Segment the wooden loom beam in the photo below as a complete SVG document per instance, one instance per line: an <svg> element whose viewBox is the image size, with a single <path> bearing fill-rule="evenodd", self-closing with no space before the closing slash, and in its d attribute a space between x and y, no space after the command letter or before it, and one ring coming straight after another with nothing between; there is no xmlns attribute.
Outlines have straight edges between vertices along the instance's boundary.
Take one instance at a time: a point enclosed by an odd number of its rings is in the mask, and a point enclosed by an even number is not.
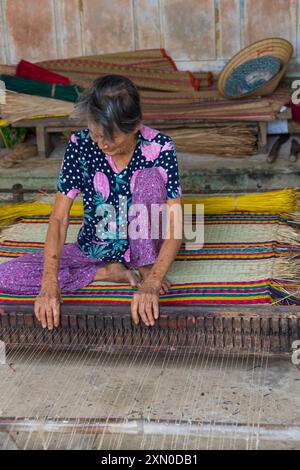
<svg viewBox="0 0 300 470"><path fill-rule="evenodd" d="M87 304L75 305L62 305L61 326L53 331L44 330L41 336L41 327L34 316L31 305L21 304L2 304L0 308L0 340L4 341L8 349L19 347L58 350L86 350L111 352L152 351L163 352L173 350L179 352L191 351L211 353L218 352L229 354L250 354L259 355L267 352L274 355L291 355L293 342L300 339L300 308L296 306L273 306L269 305L248 307L242 306L229 307L223 306L161 306L160 318L155 326L150 328L142 324L137 326L132 323L128 305L109 305L93 306Z"/></svg>

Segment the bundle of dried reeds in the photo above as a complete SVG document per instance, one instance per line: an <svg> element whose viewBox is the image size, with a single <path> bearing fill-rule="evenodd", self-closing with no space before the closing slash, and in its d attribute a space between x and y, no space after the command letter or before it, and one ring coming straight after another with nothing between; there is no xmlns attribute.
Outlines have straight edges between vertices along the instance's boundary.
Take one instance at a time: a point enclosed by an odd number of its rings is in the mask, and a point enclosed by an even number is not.
<svg viewBox="0 0 300 470"><path fill-rule="evenodd" d="M257 138L254 127L248 126L232 126L220 127L212 126L204 128L184 128L165 130L164 132L170 136L174 141L178 151L202 154L213 154L226 157L237 156L243 157L255 154L257 150Z"/></svg>
<svg viewBox="0 0 300 470"><path fill-rule="evenodd" d="M15 146L13 150L9 150L7 154L0 160L0 166L4 168L10 168L19 163L25 160L33 157L38 155L38 150L37 145L28 143L20 143Z"/></svg>
<svg viewBox="0 0 300 470"><path fill-rule="evenodd" d="M60 116L69 115L73 110L74 104L69 102L48 98L7 91L5 98L5 104L0 105L0 113L1 119L9 123L13 123L19 120L29 118L43 116L41 117Z"/></svg>

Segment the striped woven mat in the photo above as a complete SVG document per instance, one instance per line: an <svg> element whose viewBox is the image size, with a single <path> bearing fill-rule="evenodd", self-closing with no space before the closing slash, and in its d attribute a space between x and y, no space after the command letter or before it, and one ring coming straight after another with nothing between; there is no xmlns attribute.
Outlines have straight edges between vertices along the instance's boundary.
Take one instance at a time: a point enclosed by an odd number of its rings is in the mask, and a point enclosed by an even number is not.
<svg viewBox="0 0 300 470"><path fill-rule="evenodd" d="M161 296L160 300L162 304L176 305L182 304L271 304L275 302L279 304L300 304L299 283L297 279L297 259L300 255L300 245L295 241L294 230L283 216L274 214L233 213L235 214L209 215L205 216L205 243L202 249L194 250L187 250L182 246L168 276L172 284L170 292ZM48 217L27 217L4 232L5 236L0 245L0 263L33 252L42 252L47 229ZM63 296L65 303L95 303L126 304L130 303L134 289L124 284L117 284L96 282L75 292L69 292ZM0 293L0 302L33 302L35 297L30 295L15 295ZM81 218L71 218L67 242L74 242L81 224Z"/></svg>
<svg viewBox="0 0 300 470"><path fill-rule="evenodd" d="M169 57L164 49L155 49L149 51L145 50L128 53L109 54L60 59L42 61L36 64L51 71L58 71L70 79L73 84L79 85L85 88L91 85L92 81L101 76L109 74L119 74L124 75L133 80L136 85L143 89L173 91L183 91L187 89L198 90L212 85L212 72L201 72L195 76L192 72L178 70L174 61Z"/></svg>

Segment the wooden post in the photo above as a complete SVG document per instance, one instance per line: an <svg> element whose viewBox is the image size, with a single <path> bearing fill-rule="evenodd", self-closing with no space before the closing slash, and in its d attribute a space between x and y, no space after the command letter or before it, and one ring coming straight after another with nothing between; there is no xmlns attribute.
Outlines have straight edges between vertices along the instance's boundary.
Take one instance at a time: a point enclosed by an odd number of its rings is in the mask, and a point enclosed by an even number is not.
<svg viewBox="0 0 300 470"><path fill-rule="evenodd" d="M265 122L259 122L258 125L258 152L261 153L267 153L268 149L268 144L267 137L268 139L267 128L267 123Z"/></svg>
<svg viewBox="0 0 300 470"><path fill-rule="evenodd" d="M24 202L24 193L22 184L15 184L14 186L13 184L12 190L13 198L13 202L16 203Z"/></svg>
<svg viewBox="0 0 300 470"><path fill-rule="evenodd" d="M36 129L36 137L38 149L39 156L42 158L48 158L50 154L53 149L53 147L51 143L50 135L47 131L45 126L37 126Z"/></svg>

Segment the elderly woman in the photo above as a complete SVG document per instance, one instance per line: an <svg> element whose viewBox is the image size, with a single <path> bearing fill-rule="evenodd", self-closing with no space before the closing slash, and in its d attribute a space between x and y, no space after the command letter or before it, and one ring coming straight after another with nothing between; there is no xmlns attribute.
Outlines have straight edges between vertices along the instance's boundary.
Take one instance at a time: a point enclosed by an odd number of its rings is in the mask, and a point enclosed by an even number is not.
<svg viewBox="0 0 300 470"><path fill-rule="evenodd" d="M95 281L131 284L139 288L133 295L131 306L132 319L137 325L140 317L147 326L153 325L159 314L159 295L168 291L170 284L165 277L176 255L181 243L180 187L177 161L174 146L170 138L156 130L142 125L142 117L139 94L134 84L127 78L115 74L97 79L89 90L85 92L76 107L76 115L87 120L88 128L72 135L68 144L58 180L56 197L48 228L44 253L26 255L0 266L0 289L17 293L38 293L35 303L35 315L45 329L59 326L61 292L76 290ZM79 193L83 193L84 219L76 243L65 245L70 210L74 200ZM170 209L166 232L168 236L162 237L162 216L151 224L151 209L153 204L160 205L165 203ZM152 231L159 226L159 236L151 237Z"/></svg>

